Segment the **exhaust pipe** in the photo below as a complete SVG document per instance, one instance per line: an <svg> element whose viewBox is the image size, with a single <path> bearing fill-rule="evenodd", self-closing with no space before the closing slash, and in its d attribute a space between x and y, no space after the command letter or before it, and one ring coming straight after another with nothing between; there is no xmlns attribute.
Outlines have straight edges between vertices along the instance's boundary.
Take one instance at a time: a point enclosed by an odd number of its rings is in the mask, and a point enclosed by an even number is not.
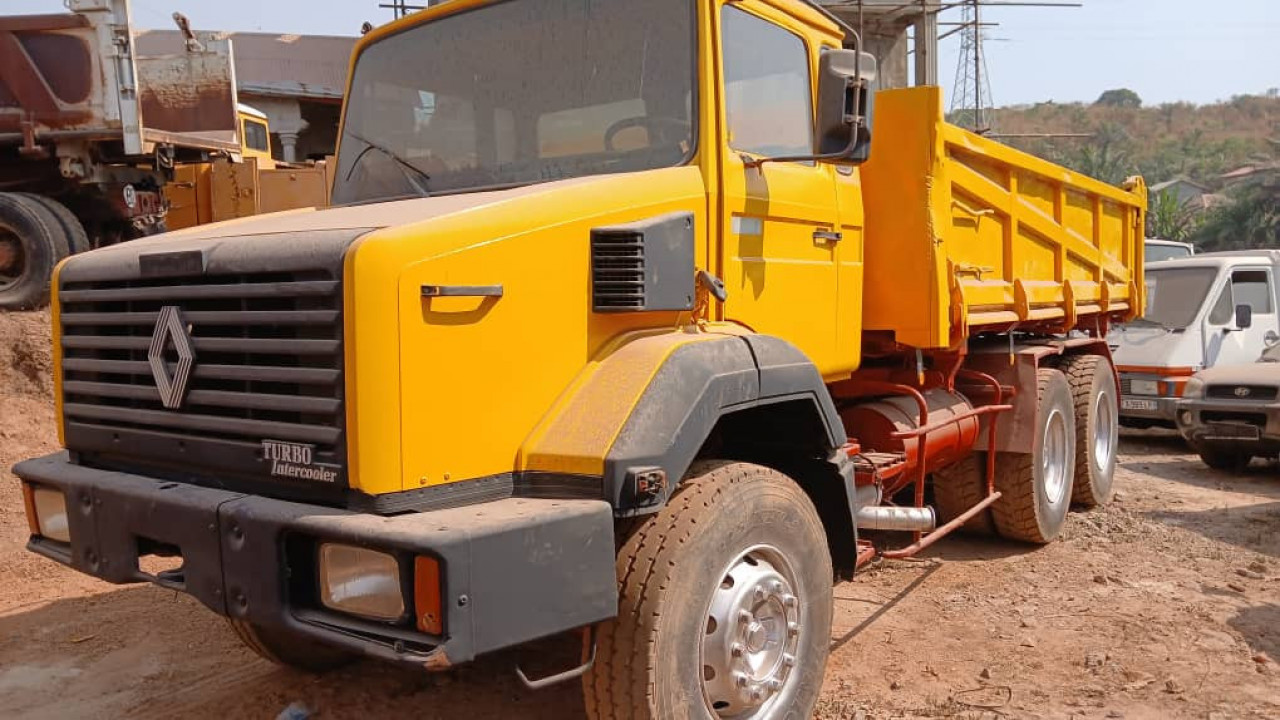
<svg viewBox="0 0 1280 720"><path fill-rule="evenodd" d="M856 516L858 529L877 530L923 532L932 531L936 526L936 517L932 507L923 508L873 505L860 507Z"/></svg>

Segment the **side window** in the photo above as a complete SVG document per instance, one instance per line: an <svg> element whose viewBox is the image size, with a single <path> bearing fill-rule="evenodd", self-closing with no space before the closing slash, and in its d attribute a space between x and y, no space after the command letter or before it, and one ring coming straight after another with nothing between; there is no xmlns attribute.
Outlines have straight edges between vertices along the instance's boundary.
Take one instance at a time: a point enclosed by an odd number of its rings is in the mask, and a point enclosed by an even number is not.
<svg viewBox="0 0 1280 720"><path fill-rule="evenodd" d="M806 47L800 37L774 24L737 8L725 5L722 16L726 112L730 146L737 150L764 156L803 155L813 151L810 65Z"/></svg>
<svg viewBox="0 0 1280 720"><path fill-rule="evenodd" d="M1232 293L1232 288L1229 284L1224 286L1218 297L1208 318L1209 323L1216 326L1224 326L1231 322L1234 316L1234 303Z"/></svg>
<svg viewBox="0 0 1280 720"><path fill-rule="evenodd" d="M246 147L253 150L264 151L268 150L267 130L266 125L260 122L246 119L244 122L245 144Z"/></svg>
<svg viewBox="0 0 1280 720"><path fill-rule="evenodd" d="M1271 314L1273 310L1273 295L1269 280L1269 273L1265 270L1242 270L1233 272L1232 279L1232 287L1235 305L1250 305L1254 314Z"/></svg>

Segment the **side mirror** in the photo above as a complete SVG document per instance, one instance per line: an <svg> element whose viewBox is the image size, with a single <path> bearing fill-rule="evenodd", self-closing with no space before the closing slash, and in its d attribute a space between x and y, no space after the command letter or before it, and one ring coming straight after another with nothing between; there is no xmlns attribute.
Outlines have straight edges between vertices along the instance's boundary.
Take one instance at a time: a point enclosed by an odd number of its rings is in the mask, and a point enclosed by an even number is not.
<svg viewBox="0 0 1280 720"><path fill-rule="evenodd" d="M1252 327L1252 306L1245 304L1236 305L1235 312L1235 322L1236 328L1242 330Z"/></svg>
<svg viewBox="0 0 1280 720"><path fill-rule="evenodd" d="M874 55L854 50L830 50L823 53L820 58L817 106L817 154L820 159L840 164L854 165L864 163L869 158L871 141L871 119L873 104L873 91L877 73L877 63Z"/></svg>

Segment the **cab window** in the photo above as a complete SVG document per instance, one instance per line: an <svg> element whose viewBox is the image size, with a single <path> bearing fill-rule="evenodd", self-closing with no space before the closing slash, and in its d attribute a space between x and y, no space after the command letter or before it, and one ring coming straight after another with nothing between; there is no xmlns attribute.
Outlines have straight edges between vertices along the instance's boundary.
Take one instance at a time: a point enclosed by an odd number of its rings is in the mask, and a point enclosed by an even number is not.
<svg viewBox="0 0 1280 720"><path fill-rule="evenodd" d="M245 119L244 124L245 147L252 150L265 151L269 150L267 128L265 124L257 121Z"/></svg>
<svg viewBox="0 0 1280 720"><path fill-rule="evenodd" d="M1269 273L1265 270L1242 270L1232 273L1232 287L1235 305L1250 305L1254 314L1271 314L1273 310L1273 296L1269 280Z"/></svg>
<svg viewBox="0 0 1280 720"><path fill-rule="evenodd" d="M763 19L727 4L722 11L726 113L730 147L737 150L761 156L807 155L813 149L810 66L805 44L799 36Z"/></svg>

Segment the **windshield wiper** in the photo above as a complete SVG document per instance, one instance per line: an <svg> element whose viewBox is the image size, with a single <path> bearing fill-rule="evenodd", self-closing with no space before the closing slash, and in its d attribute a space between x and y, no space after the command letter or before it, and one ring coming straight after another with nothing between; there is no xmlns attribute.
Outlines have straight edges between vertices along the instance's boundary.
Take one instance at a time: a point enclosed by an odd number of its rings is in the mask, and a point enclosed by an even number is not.
<svg viewBox="0 0 1280 720"><path fill-rule="evenodd" d="M370 150L375 150L395 162L406 179L416 192L425 197L430 195L429 184L431 178L429 174L388 148L347 129L344 134L362 142L365 146L357 155L353 161L343 181L349 181L360 161Z"/></svg>

